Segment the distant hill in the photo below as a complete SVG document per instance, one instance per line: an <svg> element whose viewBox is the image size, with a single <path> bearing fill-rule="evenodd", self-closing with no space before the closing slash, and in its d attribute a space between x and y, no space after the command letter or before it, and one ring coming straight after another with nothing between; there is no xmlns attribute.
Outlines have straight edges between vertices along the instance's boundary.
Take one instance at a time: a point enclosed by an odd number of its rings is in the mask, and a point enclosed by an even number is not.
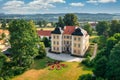
<svg viewBox="0 0 120 80"><path fill-rule="evenodd" d="M6 14L0 13L0 19L19 19L34 20L36 21L41 20L46 20L50 22L56 22L57 21L59 16L63 16L67 13L50 14L27 14L23 15L19 14ZM120 13L112 14L100 13L96 14L86 13L75 13L78 17L79 21L101 21L105 20L109 21L115 19L119 19L120 21Z"/></svg>

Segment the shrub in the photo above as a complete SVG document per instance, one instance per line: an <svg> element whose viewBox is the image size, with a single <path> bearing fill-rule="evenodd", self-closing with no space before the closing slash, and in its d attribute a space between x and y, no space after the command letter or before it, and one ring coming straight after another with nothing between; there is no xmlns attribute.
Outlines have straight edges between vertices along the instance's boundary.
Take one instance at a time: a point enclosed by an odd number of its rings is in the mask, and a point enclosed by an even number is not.
<svg viewBox="0 0 120 80"><path fill-rule="evenodd" d="M104 79L100 77L99 77L95 79L98 80L106 80L108 79Z"/></svg>
<svg viewBox="0 0 120 80"><path fill-rule="evenodd" d="M83 64L88 67L92 67L93 65L91 59L90 61L90 57L87 57L86 59L81 62Z"/></svg>
<svg viewBox="0 0 120 80"><path fill-rule="evenodd" d="M50 47L50 41L47 37L43 37L42 41L44 42L45 47Z"/></svg>
<svg viewBox="0 0 120 80"><path fill-rule="evenodd" d="M90 74L85 74L81 76L77 79L80 80L95 80L95 78Z"/></svg>
<svg viewBox="0 0 120 80"><path fill-rule="evenodd" d="M38 59L42 58L46 56L46 52L45 47L43 42L40 42L39 45L39 49L38 56L35 57Z"/></svg>

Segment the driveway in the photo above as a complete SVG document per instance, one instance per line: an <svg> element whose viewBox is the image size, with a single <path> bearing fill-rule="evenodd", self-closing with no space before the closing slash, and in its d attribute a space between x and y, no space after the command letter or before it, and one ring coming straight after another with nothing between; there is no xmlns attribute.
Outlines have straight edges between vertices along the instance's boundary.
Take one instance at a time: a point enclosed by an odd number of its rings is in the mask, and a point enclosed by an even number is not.
<svg viewBox="0 0 120 80"><path fill-rule="evenodd" d="M47 51L47 57L57 60L59 60L69 62L80 62L85 58L82 58L69 55L71 54L60 53L62 54L57 54L48 52L48 48Z"/></svg>

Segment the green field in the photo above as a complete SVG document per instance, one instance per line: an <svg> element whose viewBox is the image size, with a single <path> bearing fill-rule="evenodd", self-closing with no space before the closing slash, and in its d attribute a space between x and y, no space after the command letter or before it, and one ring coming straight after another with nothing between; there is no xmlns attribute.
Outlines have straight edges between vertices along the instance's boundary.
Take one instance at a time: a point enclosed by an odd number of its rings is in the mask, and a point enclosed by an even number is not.
<svg viewBox="0 0 120 80"><path fill-rule="evenodd" d="M77 80L80 75L85 74L92 73L91 69L88 68L84 66L78 62L60 62L66 64L67 66L66 68L62 68L59 70L53 69L55 70L49 70L49 67L46 67L46 61L54 61L54 60L47 58L43 58L45 59L35 60L35 62L36 63L32 64L31 69L27 71L21 75L17 76L11 80Z"/></svg>
<svg viewBox="0 0 120 80"><path fill-rule="evenodd" d="M55 29L53 28L37 28L37 30L42 30L40 29L45 30L49 30L53 31Z"/></svg>

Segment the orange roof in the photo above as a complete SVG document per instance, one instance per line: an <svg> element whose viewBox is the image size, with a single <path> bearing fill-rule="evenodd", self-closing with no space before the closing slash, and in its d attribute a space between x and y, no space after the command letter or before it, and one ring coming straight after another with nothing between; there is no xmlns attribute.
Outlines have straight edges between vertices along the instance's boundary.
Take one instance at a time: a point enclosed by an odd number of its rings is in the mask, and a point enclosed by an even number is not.
<svg viewBox="0 0 120 80"><path fill-rule="evenodd" d="M64 34L72 34L75 30L76 27L74 26L66 26L64 29L63 35Z"/></svg>
<svg viewBox="0 0 120 80"><path fill-rule="evenodd" d="M51 36L51 31L45 30L37 30L38 35L41 36Z"/></svg>
<svg viewBox="0 0 120 80"><path fill-rule="evenodd" d="M0 34L5 33L7 35L9 35L9 31L8 30L4 30L0 29Z"/></svg>
<svg viewBox="0 0 120 80"><path fill-rule="evenodd" d="M0 44L3 44L5 41L4 40L0 40Z"/></svg>

